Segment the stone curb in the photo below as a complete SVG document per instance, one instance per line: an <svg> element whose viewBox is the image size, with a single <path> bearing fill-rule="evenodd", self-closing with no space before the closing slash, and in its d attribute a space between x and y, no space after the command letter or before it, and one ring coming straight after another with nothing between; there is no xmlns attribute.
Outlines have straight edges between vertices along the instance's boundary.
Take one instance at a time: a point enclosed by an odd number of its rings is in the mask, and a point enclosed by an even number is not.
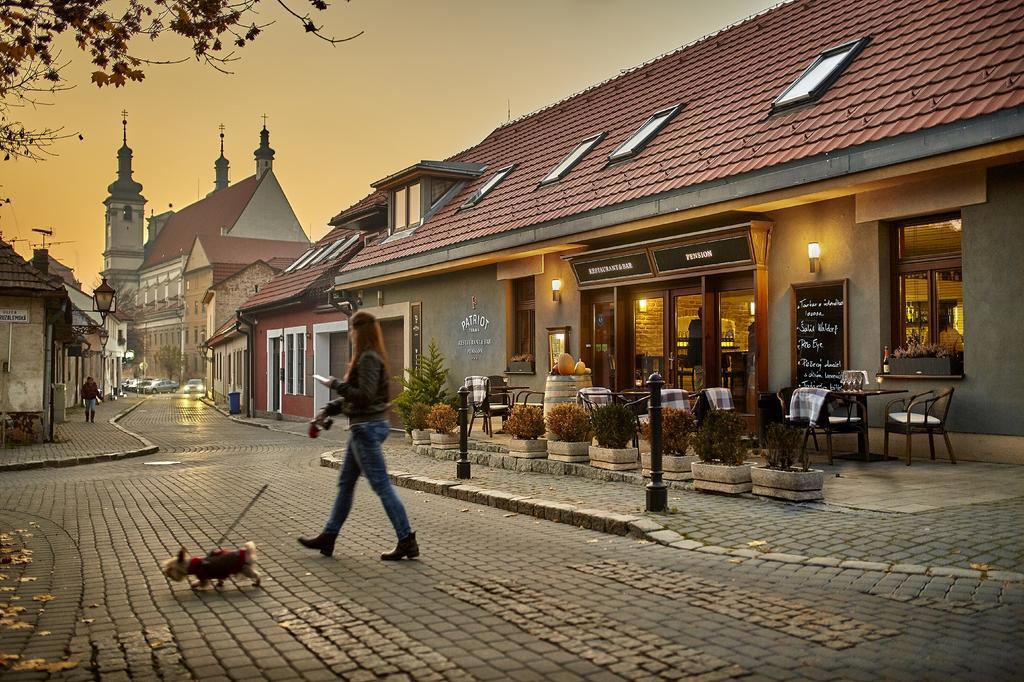
<svg viewBox="0 0 1024 682"><path fill-rule="evenodd" d="M127 429L116 422L128 415L149 399L146 398L119 413L108 420L109 424L142 443L144 447L127 451L89 455L72 458L53 459L0 465L0 471L16 471L43 468L69 467L94 463L105 462L153 454L159 451L159 447L155 445L146 438Z"/></svg>
<svg viewBox="0 0 1024 682"><path fill-rule="evenodd" d="M253 421L248 418L235 416L204 396L200 400L220 413L233 422L245 425L269 430L294 436L307 437L303 434L296 433L288 430L275 427L271 425Z"/></svg>
<svg viewBox="0 0 1024 682"><path fill-rule="evenodd" d="M752 548L726 548L688 539L649 518L575 506L527 496L518 496L504 491L484 489L463 481L434 479L399 471L392 471L388 474L394 484L401 487L495 508L515 513L615 535L632 537L674 548L737 558L872 572L971 578L1004 582L1024 582L1024 574L1008 571L985 571L955 567L926 566L911 564L847 560L831 557L809 557L793 554L760 551ZM342 461L337 455L343 451L337 450L320 455L320 466L339 469ZM523 460L530 463L541 460ZM476 462L486 466L486 461Z"/></svg>

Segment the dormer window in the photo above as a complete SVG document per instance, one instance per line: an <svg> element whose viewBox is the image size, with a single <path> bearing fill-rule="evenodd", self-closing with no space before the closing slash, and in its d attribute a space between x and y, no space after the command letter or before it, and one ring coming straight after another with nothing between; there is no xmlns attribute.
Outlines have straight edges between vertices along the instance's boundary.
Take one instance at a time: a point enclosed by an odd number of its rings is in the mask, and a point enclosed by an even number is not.
<svg viewBox="0 0 1024 682"><path fill-rule="evenodd" d="M871 38L862 38L827 50L821 53L790 86L779 95L773 103L773 112L785 109L820 98L839 77Z"/></svg>
<svg viewBox="0 0 1024 682"><path fill-rule="evenodd" d="M578 163L605 137L605 133L600 133L584 140L577 145L541 182L542 185L558 181L563 177Z"/></svg>
<svg viewBox="0 0 1024 682"><path fill-rule="evenodd" d="M462 204L461 209L471 208L478 204L491 191L514 169L515 165L513 164L500 169L478 189Z"/></svg>
<svg viewBox="0 0 1024 682"><path fill-rule="evenodd" d="M421 200L421 184L417 182L395 190L394 196L394 221L392 227L394 233L418 226L421 220L422 211Z"/></svg>
<svg viewBox="0 0 1024 682"><path fill-rule="evenodd" d="M628 158L640 152L649 142L681 109L683 105L675 105L655 113L631 136L610 154L609 160L613 162Z"/></svg>

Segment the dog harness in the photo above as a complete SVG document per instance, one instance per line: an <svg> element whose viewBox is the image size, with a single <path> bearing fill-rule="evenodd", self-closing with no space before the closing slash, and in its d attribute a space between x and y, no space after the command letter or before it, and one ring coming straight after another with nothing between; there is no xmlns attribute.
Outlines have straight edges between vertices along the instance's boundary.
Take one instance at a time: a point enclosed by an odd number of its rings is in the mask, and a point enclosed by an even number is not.
<svg viewBox="0 0 1024 682"><path fill-rule="evenodd" d="M232 575L239 573L246 564L247 556L247 550L243 549L229 552L222 549L216 549L204 558L194 557L189 561L188 570L188 575L194 575L201 580L223 580Z"/></svg>

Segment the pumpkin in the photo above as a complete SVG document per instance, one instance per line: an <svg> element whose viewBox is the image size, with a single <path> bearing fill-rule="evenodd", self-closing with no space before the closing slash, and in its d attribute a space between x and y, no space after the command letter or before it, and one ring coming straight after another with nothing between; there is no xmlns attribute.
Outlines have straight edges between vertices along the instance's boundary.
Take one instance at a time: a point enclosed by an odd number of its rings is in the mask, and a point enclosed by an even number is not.
<svg viewBox="0 0 1024 682"><path fill-rule="evenodd" d="M574 371L574 375L582 375L586 374L587 370L586 366L582 360L581 360L576 363Z"/></svg>
<svg viewBox="0 0 1024 682"><path fill-rule="evenodd" d="M562 353L557 357L556 367L559 375L572 375L575 368L575 362L572 356L567 353Z"/></svg>

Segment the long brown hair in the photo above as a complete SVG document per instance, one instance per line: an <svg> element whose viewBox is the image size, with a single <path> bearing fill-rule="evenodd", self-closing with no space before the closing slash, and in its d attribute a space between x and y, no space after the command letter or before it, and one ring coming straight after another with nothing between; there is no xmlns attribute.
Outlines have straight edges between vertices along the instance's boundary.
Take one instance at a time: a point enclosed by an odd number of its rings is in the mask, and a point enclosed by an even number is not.
<svg viewBox="0 0 1024 682"><path fill-rule="evenodd" d="M363 353L372 350L379 355L384 365L384 371L386 377L387 357L383 343L382 331L379 323L375 316L368 312L360 310L351 317L349 326L352 334L352 341L353 349L351 359L345 375L346 381L350 378L353 370Z"/></svg>

